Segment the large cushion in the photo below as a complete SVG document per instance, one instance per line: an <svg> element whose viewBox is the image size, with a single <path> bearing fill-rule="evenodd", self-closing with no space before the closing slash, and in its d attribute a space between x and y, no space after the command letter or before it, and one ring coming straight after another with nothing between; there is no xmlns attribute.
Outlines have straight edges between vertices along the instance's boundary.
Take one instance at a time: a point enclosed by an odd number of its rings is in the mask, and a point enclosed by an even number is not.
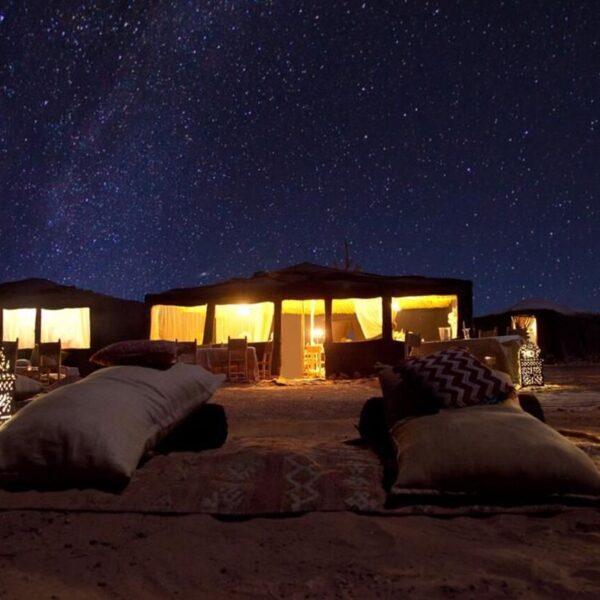
<svg viewBox="0 0 600 600"><path fill-rule="evenodd" d="M200 367L182 364L177 364L167 371L131 366L110 367L96 372L79 382L56 389L25 407L0 429L0 484L20 484L28 486L67 485L102 487L118 486L127 482L143 454L185 418L207 401L223 381L223 375L213 375Z"/></svg>
<svg viewBox="0 0 600 600"><path fill-rule="evenodd" d="M600 495L600 475L591 459L583 452L554 430L509 402L502 405L475 406L458 410L444 410L435 415L400 421L391 431L397 462L397 474L391 489L392 496L402 496L408 494L471 494L493 498L546 496L555 494Z"/></svg>
<svg viewBox="0 0 600 600"><path fill-rule="evenodd" d="M104 366L129 365L163 369L168 368L177 362L178 354L184 350L177 343L165 341L143 340L128 340L111 344L99 350L90 357L90 362Z"/></svg>
<svg viewBox="0 0 600 600"><path fill-rule="evenodd" d="M398 421L406 417L433 414L439 411L439 403L429 389L425 388L414 378L408 380L403 375L400 367L395 367L388 365L378 365L377 373L383 396L383 406L387 428L391 427Z"/></svg>
<svg viewBox="0 0 600 600"><path fill-rule="evenodd" d="M447 350L443 350L424 357L407 359L401 366L401 371L405 378L412 380L432 392L443 408L458 408L480 404L491 404L501 402L514 393L514 386L493 374L491 369L484 364L464 348L452 348Z"/></svg>

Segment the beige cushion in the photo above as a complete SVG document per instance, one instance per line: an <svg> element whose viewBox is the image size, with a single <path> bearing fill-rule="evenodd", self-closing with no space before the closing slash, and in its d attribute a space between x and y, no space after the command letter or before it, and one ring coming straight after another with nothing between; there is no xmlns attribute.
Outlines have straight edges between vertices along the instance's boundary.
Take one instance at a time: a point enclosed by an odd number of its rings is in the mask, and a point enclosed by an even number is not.
<svg viewBox="0 0 600 600"><path fill-rule="evenodd" d="M407 419L396 424L391 433L396 452L398 472L391 489L392 495L417 494L463 493L498 497L534 496L559 494L600 495L600 475L590 458L583 452L554 430L518 408L512 399L505 404L477 406L455 410L445 410L436 415Z"/></svg>
<svg viewBox="0 0 600 600"><path fill-rule="evenodd" d="M0 428L0 484L49 485L71 485L100 487L123 484L128 480L144 453L186 417L207 401L222 382L223 375L214 375L200 367L182 364L177 364L166 371L142 367L120 366L103 369L78 382L56 389L25 407Z"/></svg>

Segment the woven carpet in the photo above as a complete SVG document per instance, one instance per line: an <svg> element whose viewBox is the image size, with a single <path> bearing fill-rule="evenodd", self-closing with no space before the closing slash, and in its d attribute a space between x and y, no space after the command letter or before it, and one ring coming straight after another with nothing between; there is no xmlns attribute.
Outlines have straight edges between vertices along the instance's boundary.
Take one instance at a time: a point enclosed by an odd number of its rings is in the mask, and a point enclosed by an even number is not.
<svg viewBox="0 0 600 600"><path fill-rule="evenodd" d="M345 444L312 444L294 440L262 439L228 443L223 448L196 453L176 453L155 456L138 469L126 489L118 495L95 490L35 491L16 492L0 491L0 509L38 509L165 513L177 514L198 513L225 515L245 515L301 513L309 511L372 511L383 507L385 496L381 485L382 469L376 456L368 449Z"/></svg>
<svg viewBox="0 0 600 600"><path fill-rule="evenodd" d="M9 492L0 490L0 510L29 510L172 514L207 514L225 517L296 514L312 511L349 511L374 514L449 516L473 515L554 513L573 509L572 506L556 504L508 507L474 505L449 507L420 503L390 510L385 508L385 495L382 485L382 468L376 455L367 448L342 443L312 444L305 440L262 439L228 442L223 448L196 453L176 453L154 456L138 469L124 492L113 494L91 489L82 490ZM575 443L588 453L600 469L600 439L592 439L583 433L569 431L564 433Z"/></svg>

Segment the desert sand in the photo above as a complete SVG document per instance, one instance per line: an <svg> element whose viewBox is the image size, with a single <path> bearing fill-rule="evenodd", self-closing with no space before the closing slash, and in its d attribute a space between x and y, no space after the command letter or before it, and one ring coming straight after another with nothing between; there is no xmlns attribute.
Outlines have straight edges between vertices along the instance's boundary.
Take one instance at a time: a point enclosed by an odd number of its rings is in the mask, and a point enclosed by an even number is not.
<svg viewBox="0 0 600 600"><path fill-rule="evenodd" d="M0 512L0 598L394 598L406 596L422 598L600 598L600 510L593 508L575 508L538 515L507 514L484 517L377 516L338 512L316 512L293 517L234 519L220 519L205 515L170 516L146 514L9 510ZM343 442L356 437L355 425L363 401L379 392L373 379L349 383L279 386L270 384L225 387L213 399L227 407L231 441L254 438L291 438ZM538 393L550 425L592 439L600 435L600 367L547 368L548 387Z"/></svg>

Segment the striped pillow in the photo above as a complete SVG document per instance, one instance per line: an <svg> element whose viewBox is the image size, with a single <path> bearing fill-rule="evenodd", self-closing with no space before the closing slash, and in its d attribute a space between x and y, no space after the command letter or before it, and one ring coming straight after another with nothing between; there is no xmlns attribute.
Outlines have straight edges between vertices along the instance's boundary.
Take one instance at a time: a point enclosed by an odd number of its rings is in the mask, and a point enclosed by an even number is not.
<svg viewBox="0 0 600 600"><path fill-rule="evenodd" d="M412 378L431 391L440 403L441 408L458 408L481 404L496 404L506 399L515 391L512 385L494 375L491 369L484 364L464 348L456 347L419 358L409 358L402 364L402 370L406 377Z"/></svg>

